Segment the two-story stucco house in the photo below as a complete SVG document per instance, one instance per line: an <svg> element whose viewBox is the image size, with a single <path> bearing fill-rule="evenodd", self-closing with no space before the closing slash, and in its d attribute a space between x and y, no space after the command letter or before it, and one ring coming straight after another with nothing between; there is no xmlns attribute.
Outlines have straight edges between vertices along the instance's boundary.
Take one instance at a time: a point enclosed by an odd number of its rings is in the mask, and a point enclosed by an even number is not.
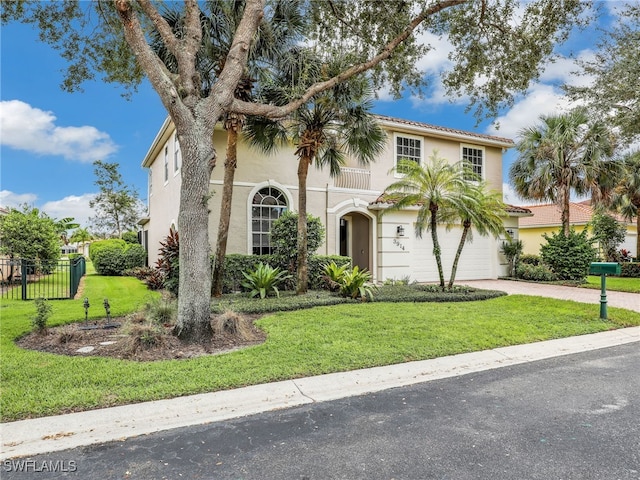
<svg viewBox="0 0 640 480"><path fill-rule="evenodd" d="M387 133L387 145L377 161L364 168L353 161L342 168L339 176L332 178L327 170L310 169L308 180L308 213L320 217L326 229L324 242L317 253L349 255L355 264L370 270L376 281L406 277L419 281L435 281L438 277L429 234L417 239L414 233L415 210L409 210L380 215L386 205L375 202L387 186L395 180L392 170L399 158L409 158L422 163L437 149L438 154L453 163L465 159L497 191L502 191L502 154L514 144L510 139L468 132L390 117L378 116L379 121ZM227 253L257 254L270 252L269 232L272 222L285 210L297 211L297 161L293 146L279 150L276 154L268 157L240 141L238 148L238 166L236 170L228 248ZM157 260L159 244L168 234L170 227L178 228L181 154L172 122L166 119L141 165L148 170L148 216L140 221L143 242L148 251L150 266ZM506 272L506 263L499 253L501 240L474 234L474 239L463 251L457 274L458 280L496 278ZM209 180L211 191L209 232L212 246L216 240L223 178L222 157ZM460 235L460 230L445 231L443 227L439 233L442 245L445 274L449 272ZM517 236L518 217L529 212L513 206L505 220L506 227ZM221 127L214 132L214 143L220 156L224 156L226 133Z"/></svg>

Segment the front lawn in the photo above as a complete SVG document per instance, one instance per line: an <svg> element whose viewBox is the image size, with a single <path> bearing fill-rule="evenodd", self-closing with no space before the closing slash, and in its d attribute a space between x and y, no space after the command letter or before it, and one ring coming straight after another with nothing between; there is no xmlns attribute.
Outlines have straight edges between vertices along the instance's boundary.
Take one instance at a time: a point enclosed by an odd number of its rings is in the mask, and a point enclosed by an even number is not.
<svg viewBox="0 0 640 480"><path fill-rule="evenodd" d="M437 357L441 356L596 332L640 324L640 313L609 307L609 321L600 321L598 306L545 298L514 295L474 302L422 303L386 303L344 304L271 314L256 323L268 333L267 341L260 345L222 355L156 362L139 362L96 357L69 357L23 350L14 345L14 339L30 330L30 318L35 313L34 302L2 301L0 330L0 368L2 421L6 421L233 388L267 382ZM91 299L90 317L103 318L102 299L109 298L114 316L133 311L156 293L149 292L139 281L128 277L103 277L88 275L82 295ZM82 300L51 301L54 311L51 324L61 324L83 319Z"/></svg>
<svg viewBox="0 0 640 480"><path fill-rule="evenodd" d="M606 282L606 286L607 290L634 293L640 293L640 278L618 277L607 277ZM579 286L584 288L601 289L601 277L599 276L591 275L587 277L587 282Z"/></svg>

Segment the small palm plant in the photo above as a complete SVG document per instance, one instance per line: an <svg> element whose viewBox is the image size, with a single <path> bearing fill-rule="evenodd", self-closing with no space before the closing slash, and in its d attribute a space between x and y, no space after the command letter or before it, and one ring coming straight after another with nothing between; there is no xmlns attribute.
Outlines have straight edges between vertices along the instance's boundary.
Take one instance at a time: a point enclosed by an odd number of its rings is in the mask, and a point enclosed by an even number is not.
<svg viewBox="0 0 640 480"><path fill-rule="evenodd" d="M350 266L348 263L339 266L333 261L324 266L324 278L327 285L330 291L339 291L345 273L349 270Z"/></svg>
<svg viewBox="0 0 640 480"><path fill-rule="evenodd" d="M351 269L345 271L341 278L339 292L343 297L349 297L354 299L359 298L365 301L367 297L371 300L373 300L373 291L376 290L376 286L370 282L372 277L369 271L365 269L361 269L356 265Z"/></svg>
<svg viewBox="0 0 640 480"><path fill-rule="evenodd" d="M270 294L273 290L278 298L279 292L277 285L283 281L292 277L285 272L278 268L274 268L267 264L261 262L254 270L248 273L242 272L247 281L243 282L242 286L249 290L249 296L254 297L259 295L262 300Z"/></svg>

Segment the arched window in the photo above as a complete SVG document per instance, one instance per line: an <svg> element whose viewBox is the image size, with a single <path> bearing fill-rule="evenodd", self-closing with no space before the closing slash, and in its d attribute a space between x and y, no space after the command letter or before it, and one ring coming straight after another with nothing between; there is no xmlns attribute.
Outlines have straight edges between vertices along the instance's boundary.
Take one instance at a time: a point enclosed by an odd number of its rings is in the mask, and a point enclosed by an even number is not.
<svg viewBox="0 0 640 480"><path fill-rule="evenodd" d="M286 196L279 190L270 186L261 189L255 193L252 202L252 253L257 255L273 253L270 241L270 233L273 222L287 209Z"/></svg>

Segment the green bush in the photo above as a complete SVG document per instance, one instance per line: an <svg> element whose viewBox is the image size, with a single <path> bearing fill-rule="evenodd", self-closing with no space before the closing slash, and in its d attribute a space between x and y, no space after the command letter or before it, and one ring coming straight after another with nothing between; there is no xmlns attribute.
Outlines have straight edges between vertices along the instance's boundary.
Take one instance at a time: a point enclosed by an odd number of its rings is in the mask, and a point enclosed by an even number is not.
<svg viewBox="0 0 640 480"><path fill-rule="evenodd" d="M124 232L122 235L122 240L129 244L139 244L138 232L134 231L127 231L129 232Z"/></svg>
<svg viewBox="0 0 640 480"><path fill-rule="evenodd" d="M282 270L288 270L288 261L279 256L271 255L259 255L227 254L225 258L223 281L223 293L230 293L242 290L242 284L245 280L242 272L254 270L259 263L269 264L275 268L279 268ZM322 255L314 255L309 258L309 289L314 290L318 290L326 288L324 277L324 269L325 265L333 261L339 264L347 263L351 263L350 257L346 257L335 255L328 256ZM281 290L290 290L296 288L292 278L285 280L281 286Z"/></svg>
<svg viewBox="0 0 640 480"><path fill-rule="evenodd" d="M134 244L128 243L123 250L125 269L132 269L142 267L146 264L147 252L143 246L139 244Z"/></svg>
<svg viewBox="0 0 640 480"><path fill-rule="evenodd" d="M541 261L540 256L531 254L524 254L519 257L519 263L527 264L536 266L541 264Z"/></svg>
<svg viewBox="0 0 640 480"><path fill-rule="evenodd" d="M123 253L123 248L119 245L112 244L102 247L97 251L93 252L92 260L96 271L99 275L110 276L120 276L126 268L125 263L125 257Z"/></svg>
<svg viewBox="0 0 640 480"><path fill-rule="evenodd" d="M586 229L577 234L573 228L569 231L569 235L565 235L562 231L548 235L543 235L547 243L542 245L540 250L542 261L562 280L569 280L584 281L588 275L590 263L594 261L596 257L596 252L592 245L592 240L588 239Z"/></svg>
<svg viewBox="0 0 640 480"><path fill-rule="evenodd" d="M479 290L471 287L454 285L451 289L447 289L443 291L439 285L428 285L412 284L408 285L396 284L394 285L384 285L378 288L374 300L376 302L451 302L474 301L496 298L507 294L505 292L489 290Z"/></svg>
<svg viewBox="0 0 640 480"><path fill-rule="evenodd" d="M516 268L516 278L532 281L549 282L558 280L558 278L549 268L542 264L535 265L526 263L520 263Z"/></svg>
<svg viewBox="0 0 640 480"><path fill-rule="evenodd" d="M345 274L350 268L350 263L345 263L341 265L335 264L337 263L333 261L325 266L324 271L325 275L325 279L327 286L330 291L339 291L342 280Z"/></svg>
<svg viewBox="0 0 640 480"><path fill-rule="evenodd" d="M123 250L126 244L127 243L120 239L108 239L106 240L101 240L93 242L90 245L89 257L93 263L95 260L95 255L99 253L102 250L111 248L115 246Z"/></svg>
<svg viewBox="0 0 640 480"><path fill-rule="evenodd" d="M640 262L626 262L621 264L621 277L640 278Z"/></svg>
<svg viewBox="0 0 640 480"><path fill-rule="evenodd" d="M108 276L118 276L123 275L126 270L144 266L146 259L146 252L143 246L138 244L128 244L120 240L107 240L108 243L96 242L100 244L96 250L92 247L91 251L93 264L98 274Z"/></svg>
<svg viewBox="0 0 640 480"><path fill-rule="evenodd" d="M286 267L289 273L294 273L297 260L297 232L298 214L286 211L276 220L273 223L270 234L270 242L274 249L273 255L280 257L277 263L287 263ZM325 230L320 218L307 213L307 244L308 256L310 257L315 253L322 243L324 236Z"/></svg>
<svg viewBox="0 0 640 480"><path fill-rule="evenodd" d="M274 268L267 264L259 263L255 270L248 272L243 272L246 281L242 283L243 287L249 290L249 297L259 296L263 299L268 296L271 292L275 292L276 296L279 297L279 290L276 286L291 276L279 268Z"/></svg>
<svg viewBox="0 0 640 480"><path fill-rule="evenodd" d="M34 331L40 333L44 333L46 330L48 320L51 315L52 311L52 307L45 298L36 298L35 301L36 313L32 320L32 324Z"/></svg>

